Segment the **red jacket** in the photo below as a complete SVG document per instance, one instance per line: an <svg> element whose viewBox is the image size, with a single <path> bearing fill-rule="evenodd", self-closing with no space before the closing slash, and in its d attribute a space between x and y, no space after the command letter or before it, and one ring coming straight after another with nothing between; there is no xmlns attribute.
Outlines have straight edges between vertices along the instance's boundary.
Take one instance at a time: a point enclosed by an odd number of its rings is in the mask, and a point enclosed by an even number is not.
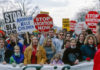
<svg viewBox="0 0 100 70"><path fill-rule="evenodd" d="M99 48L96 53L94 59L94 63L93 70L100 70L100 48ZM100 44L97 46L100 47Z"/></svg>

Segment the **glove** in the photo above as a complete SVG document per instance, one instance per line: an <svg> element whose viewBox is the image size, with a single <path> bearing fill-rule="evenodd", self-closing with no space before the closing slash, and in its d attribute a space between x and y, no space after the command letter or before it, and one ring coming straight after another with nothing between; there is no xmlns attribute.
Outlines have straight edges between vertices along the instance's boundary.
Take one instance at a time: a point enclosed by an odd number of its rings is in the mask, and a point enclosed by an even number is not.
<svg viewBox="0 0 100 70"><path fill-rule="evenodd" d="M92 59L89 57L87 57L86 60L89 61Z"/></svg>

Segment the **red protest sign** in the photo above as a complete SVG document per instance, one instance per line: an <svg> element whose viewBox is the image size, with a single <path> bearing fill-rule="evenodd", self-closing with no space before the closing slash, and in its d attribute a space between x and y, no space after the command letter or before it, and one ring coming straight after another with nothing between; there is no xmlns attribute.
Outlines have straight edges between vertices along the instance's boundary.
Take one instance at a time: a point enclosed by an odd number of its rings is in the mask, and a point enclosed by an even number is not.
<svg viewBox="0 0 100 70"><path fill-rule="evenodd" d="M47 14L38 14L34 19L34 24L36 29L41 32L48 32L51 27L52 29L53 25L53 19Z"/></svg>
<svg viewBox="0 0 100 70"><path fill-rule="evenodd" d="M74 31L75 30L75 26L77 22L73 20L71 20L70 23L70 31Z"/></svg>
<svg viewBox="0 0 100 70"><path fill-rule="evenodd" d="M94 33L96 33L96 26L100 19L100 16L98 12L94 11L89 11L85 18L85 21L88 26L93 32Z"/></svg>

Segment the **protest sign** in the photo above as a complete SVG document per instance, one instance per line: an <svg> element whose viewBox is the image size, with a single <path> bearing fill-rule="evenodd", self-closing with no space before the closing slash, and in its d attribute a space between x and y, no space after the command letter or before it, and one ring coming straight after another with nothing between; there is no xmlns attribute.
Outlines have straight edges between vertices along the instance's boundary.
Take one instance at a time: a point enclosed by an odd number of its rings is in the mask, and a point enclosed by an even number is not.
<svg viewBox="0 0 100 70"><path fill-rule="evenodd" d="M70 19L64 18L62 20L62 28L68 30L66 31L70 31L69 20Z"/></svg>
<svg viewBox="0 0 100 70"><path fill-rule="evenodd" d="M94 33L96 33L96 26L97 24L100 20L100 16L98 12L94 11L89 11L86 16L85 19L85 21L88 26L93 32Z"/></svg>
<svg viewBox="0 0 100 70"><path fill-rule="evenodd" d="M17 31L18 33L25 32L33 32L34 28L35 29L33 21L33 19L30 15L29 17L23 17L17 18L16 22L17 24Z"/></svg>
<svg viewBox="0 0 100 70"><path fill-rule="evenodd" d="M15 10L17 11L4 12L3 14L5 22L6 23L4 27L6 32L8 35L12 33L17 33L17 29L16 24L15 22L17 18L22 16L22 11L20 10Z"/></svg>
<svg viewBox="0 0 100 70"><path fill-rule="evenodd" d="M71 20L70 23L70 31L74 31L75 29L76 23L78 23L74 20Z"/></svg>
<svg viewBox="0 0 100 70"><path fill-rule="evenodd" d="M52 29L53 25L53 19L47 14L39 14L33 19L35 27L39 32L48 32L51 27Z"/></svg>
<svg viewBox="0 0 100 70"><path fill-rule="evenodd" d="M85 22L78 22L75 27L75 32L78 36L82 31L82 29L87 29L87 24L86 26Z"/></svg>

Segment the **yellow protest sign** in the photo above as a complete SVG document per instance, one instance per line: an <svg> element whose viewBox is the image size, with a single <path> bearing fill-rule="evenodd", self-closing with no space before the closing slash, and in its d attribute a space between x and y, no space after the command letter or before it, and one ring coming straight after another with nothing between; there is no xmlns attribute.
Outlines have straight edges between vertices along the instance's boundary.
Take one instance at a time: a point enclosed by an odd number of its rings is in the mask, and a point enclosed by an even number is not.
<svg viewBox="0 0 100 70"><path fill-rule="evenodd" d="M40 14L48 14L49 16L49 12L41 11L40 10Z"/></svg>
<svg viewBox="0 0 100 70"><path fill-rule="evenodd" d="M70 25L69 24L70 22L68 18L63 18L62 21L62 29L67 29L67 31L70 31Z"/></svg>

